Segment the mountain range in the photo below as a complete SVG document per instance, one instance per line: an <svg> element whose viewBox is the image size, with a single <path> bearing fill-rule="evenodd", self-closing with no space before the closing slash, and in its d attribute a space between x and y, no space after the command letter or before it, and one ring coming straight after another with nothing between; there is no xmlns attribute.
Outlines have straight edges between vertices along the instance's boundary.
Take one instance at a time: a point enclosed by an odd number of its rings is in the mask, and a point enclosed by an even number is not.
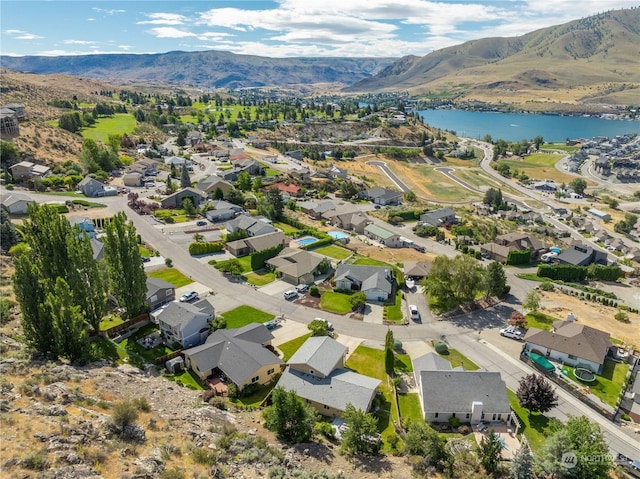
<svg viewBox="0 0 640 479"><path fill-rule="evenodd" d="M0 57L1 66L14 70L43 74L60 73L93 78L120 84L178 85L201 88L292 87L304 88L314 84L330 84L330 91L348 93L376 93L388 91L407 91L412 94L462 101L477 101L513 103L594 103L626 105L637 104L640 96L640 8L610 11L511 38L485 38L438 50L422 57L382 58L271 58L218 51L184 52L177 51L160 54L108 54L49 57L40 56Z"/></svg>

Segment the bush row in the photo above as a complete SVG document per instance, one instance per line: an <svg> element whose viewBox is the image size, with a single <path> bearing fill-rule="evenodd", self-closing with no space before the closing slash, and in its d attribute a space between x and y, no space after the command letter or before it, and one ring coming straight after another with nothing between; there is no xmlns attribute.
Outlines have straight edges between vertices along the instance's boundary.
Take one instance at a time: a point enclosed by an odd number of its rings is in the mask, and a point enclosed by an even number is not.
<svg viewBox="0 0 640 479"><path fill-rule="evenodd" d="M526 264L530 262L531 254L531 249L526 249L521 251L509 251L506 263L508 265L515 265Z"/></svg>
<svg viewBox="0 0 640 479"><path fill-rule="evenodd" d="M615 281L622 276L622 272L618 266L602 266L593 264L588 266L560 265L539 265L537 275L541 277L572 282L588 280L594 280Z"/></svg>
<svg viewBox="0 0 640 479"><path fill-rule="evenodd" d="M278 255L282 251L283 247L282 245L278 245L271 248L261 251L255 252L250 254L251 264L252 271L256 271L264 267L265 261L274 257Z"/></svg>
<svg viewBox="0 0 640 479"><path fill-rule="evenodd" d="M223 251L224 247L223 243L217 242L192 242L189 246L189 252L192 256L196 255L200 255L218 252Z"/></svg>

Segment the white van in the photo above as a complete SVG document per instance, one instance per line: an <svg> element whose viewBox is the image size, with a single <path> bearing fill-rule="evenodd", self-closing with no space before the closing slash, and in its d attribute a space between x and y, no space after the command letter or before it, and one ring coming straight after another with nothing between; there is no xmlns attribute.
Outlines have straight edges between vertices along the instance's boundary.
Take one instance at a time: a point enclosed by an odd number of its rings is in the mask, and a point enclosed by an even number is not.
<svg viewBox="0 0 640 479"><path fill-rule="evenodd" d="M288 290L284 292L284 298L287 300L294 298L298 296L298 292L294 290Z"/></svg>
<svg viewBox="0 0 640 479"><path fill-rule="evenodd" d="M419 320L420 318L420 314L418 310L417 306L413 305L409 305L409 309L410 315L412 320Z"/></svg>

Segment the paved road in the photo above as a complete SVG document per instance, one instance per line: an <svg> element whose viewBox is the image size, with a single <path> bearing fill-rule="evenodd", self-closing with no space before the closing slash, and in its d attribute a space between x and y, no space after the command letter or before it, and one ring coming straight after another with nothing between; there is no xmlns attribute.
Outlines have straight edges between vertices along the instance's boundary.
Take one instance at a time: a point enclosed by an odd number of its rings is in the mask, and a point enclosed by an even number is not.
<svg viewBox="0 0 640 479"><path fill-rule="evenodd" d="M453 174L456 168L448 167L436 167L434 170L441 173L460 185L469 190L476 193L484 194L484 192L472 186L468 183L460 179Z"/></svg>
<svg viewBox="0 0 640 479"><path fill-rule="evenodd" d="M387 166L386 162L382 161L369 161L365 163L375 166L378 166L392 181L402 192L408 192L412 190L400 180Z"/></svg>

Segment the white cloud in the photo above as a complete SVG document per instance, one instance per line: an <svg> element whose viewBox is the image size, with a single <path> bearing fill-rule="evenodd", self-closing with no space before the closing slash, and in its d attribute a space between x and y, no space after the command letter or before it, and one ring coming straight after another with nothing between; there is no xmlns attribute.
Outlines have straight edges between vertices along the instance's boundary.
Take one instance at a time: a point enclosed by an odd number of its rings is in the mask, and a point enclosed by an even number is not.
<svg viewBox="0 0 640 479"><path fill-rule="evenodd" d="M63 43L66 44L85 45L93 45L99 43L95 41L76 40L70 39L72 40L64 40Z"/></svg>
<svg viewBox="0 0 640 479"><path fill-rule="evenodd" d="M95 21L95 18L87 18L87 21L91 22Z"/></svg>
<svg viewBox="0 0 640 479"><path fill-rule="evenodd" d="M104 13L108 15L112 15L120 13L126 13L126 10L120 9L105 9L97 7L92 7L92 10L99 12Z"/></svg>
<svg viewBox="0 0 640 479"><path fill-rule="evenodd" d="M129 49L134 48L130 45L118 45L118 49L119 48L126 51L131 50Z"/></svg>
<svg viewBox="0 0 640 479"><path fill-rule="evenodd" d="M180 25L184 24L187 19L185 16L179 14L171 13L161 13L159 12L157 13L144 14L151 20L139 21L138 20L137 24L148 24L171 25Z"/></svg>
<svg viewBox="0 0 640 479"><path fill-rule="evenodd" d="M45 37L38 35L34 34L21 30L13 29L9 29L4 31L4 33L11 36L16 40L31 40L42 39Z"/></svg>
<svg viewBox="0 0 640 479"><path fill-rule="evenodd" d="M182 30L172 27L158 27L152 28L149 32L159 38L176 38L194 37L198 36L194 33Z"/></svg>
<svg viewBox="0 0 640 479"><path fill-rule="evenodd" d="M20 30L12 29L8 29L4 31L5 34L10 35L16 35L20 34L27 33L27 32Z"/></svg>

